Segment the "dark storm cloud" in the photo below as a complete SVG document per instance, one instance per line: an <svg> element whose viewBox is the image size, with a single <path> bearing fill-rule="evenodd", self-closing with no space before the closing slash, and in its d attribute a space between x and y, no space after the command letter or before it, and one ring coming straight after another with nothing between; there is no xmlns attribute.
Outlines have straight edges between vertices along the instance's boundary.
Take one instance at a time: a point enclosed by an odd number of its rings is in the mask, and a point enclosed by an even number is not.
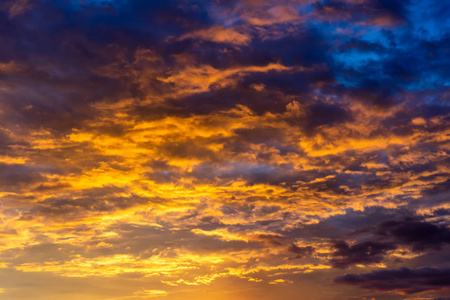
<svg viewBox="0 0 450 300"><path fill-rule="evenodd" d="M413 220L406 220L404 221L387 221L379 224L376 233L382 237L392 237L397 243L406 244L412 246L412 249L416 251L424 251L428 249L435 249L439 250L445 244L450 243L450 230L444 225L437 225L426 222L422 222Z"/></svg>
<svg viewBox="0 0 450 300"><path fill-rule="evenodd" d="M332 253L333 258L329 261L335 268L346 268L353 264L368 264L379 263L388 257L388 251L396 249L401 246L406 246L411 247L412 251L420 253L428 252L432 250L441 250L443 246L450 243L450 232L446 225L437 225L418 219L420 218L413 219L409 218L401 221L388 220L381 223L374 227L368 227L346 234L350 237L365 236L371 235L371 240L350 244L344 240L335 241L332 247L336 250ZM332 227L328 227L327 231L331 231ZM365 220L364 224L371 224ZM337 224L333 220L331 224ZM321 228L325 228L323 224Z"/></svg>
<svg viewBox="0 0 450 300"><path fill-rule="evenodd" d="M257 113L262 114L266 112L276 112L281 113L285 111L285 107L289 103L282 94L276 91L270 90L264 93L262 93L251 88L227 87L229 88L219 88L203 93L196 94L188 96L185 98L181 97L168 102L169 104L173 103L173 105L181 115L193 114L202 115L209 114L218 110L228 110L239 104L245 105ZM212 103L211 99L215 99Z"/></svg>
<svg viewBox="0 0 450 300"><path fill-rule="evenodd" d="M283 233L290 237L302 237L313 236L323 238L330 238L334 240L334 243L344 236L351 237L363 233L371 232L376 225L384 221L389 221L394 218L412 214L404 208L400 209L388 209L381 207L374 206L366 208L364 211L356 211L352 209L347 209L344 214L339 214L320 220L320 223L306 225L299 229L290 230ZM348 244L347 242L343 241L343 243Z"/></svg>
<svg viewBox="0 0 450 300"><path fill-rule="evenodd" d="M340 214L323 219L317 224L306 225L299 229L281 231L286 237L297 238L306 238L312 236L323 238L330 238L332 252L329 262L335 268L346 268L356 264L367 265L385 262L393 257L389 254L395 250L402 249L406 246L409 250L423 255L432 253L439 260L445 257L445 251L439 251L449 244L449 230L446 224L447 211L443 209L437 210L428 216L416 216L406 207L395 209L388 209L380 207L371 207L361 211L347 210L344 214ZM423 262L431 261L429 257L423 259Z"/></svg>
<svg viewBox="0 0 450 300"><path fill-rule="evenodd" d="M268 92L261 93L242 87L236 90L228 88L174 100L176 111L184 111L188 114L197 113L206 113L219 109L229 109L238 104L243 104L260 113L267 111L282 112L288 103L276 94L276 90L308 98L316 83L325 84L322 88L349 95L379 105L395 103L396 93L397 71L387 78L374 74L372 79L366 78L352 87L329 86L336 82L335 75L340 74L339 66L332 63L328 54L333 41L326 39L321 27L305 27L298 33L279 39L254 40L244 51L230 49L225 56L221 47L213 43L199 45L188 41L167 44L166 38L210 26L214 22L207 12L215 3L206 6L203 2L186 4L167 1L154 1L150 4L144 1L116 2L91 2L77 5L73 2L56 4L48 1L33 1L34 10L28 10L14 18L4 18L5 28L14 29L5 33L5 38L11 41L1 54L3 62L15 61L19 64L26 65L26 69L7 80L10 84L30 87L24 90L21 102L8 101L12 110L20 113L16 122L33 122L53 128L74 128L81 122L94 116L88 104L105 99L112 100L130 96L142 96L147 87L139 87L117 78L107 77L93 70L120 60L123 65L135 59L134 54L138 48L155 49L157 54L162 55L169 69L174 62L170 55L181 54L219 69L241 65L265 65L279 61L285 65L313 67L311 71L304 71L291 74L256 74L246 79L246 84L265 83ZM319 103L311 106L312 116L308 124L313 127L348 120L349 113L336 105L325 107ZM407 11L408 3L378 1L367 6L362 5L357 10L376 14L398 20L403 19ZM346 10L357 5L331 1L316 4L316 9L321 12L325 7ZM369 50L381 53L385 50L377 50L378 41L374 40L369 45ZM442 65L446 55L433 55L437 66ZM442 46L425 45L420 49L446 49L444 40ZM35 57L33 61L25 55L31 46ZM43 25L48 33L44 36L36 33L38 29L43 31ZM398 62L404 55L392 55L392 60ZM26 47L17 44L17 40L27 40ZM411 67L419 64L401 63L401 65ZM37 26L41 18L49 21ZM368 74L367 69L355 75ZM386 85L387 81L393 82L392 88ZM29 22L30 26L24 26L24 20ZM443 67L441 77L446 75ZM418 74L419 68L411 73ZM387 62L386 67L394 65ZM167 111L162 113L170 113L170 106Z"/></svg>
<svg viewBox="0 0 450 300"><path fill-rule="evenodd" d="M375 271L371 273L361 274L348 274L335 278L335 282L342 284L355 285L365 289L371 289L381 291L397 291L402 293L411 294L425 291L429 291L447 289L450 287L450 270L448 269L424 268L414 269L403 268L398 270L389 270Z"/></svg>
<svg viewBox="0 0 450 300"><path fill-rule="evenodd" d="M4 85L8 86L13 92L1 92L5 104L11 112L10 117L14 123L37 125L62 130L80 126L81 121L94 117L90 104L107 99L110 101L125 97L139 96L135 87L127 82L98 73L99 68L121 59L123 65L130 60L134 60L134 53L139 48L158 48L170 34L179 34L210 23L204 10L193 10L188 7L181 7L178 3L163 1L132 1L125 3L103 2L89 2L78 5L76 1L57 2L40 0L29 2L33 9L27 10L13 18L7 18L8 11L2 11L2 42L4 46L0 51L0 62L17 64L13 74L0 74Z"/></svg>
<svg viewBox="0 0 450 300"><path fill-rule="evenodd" d="M372 264L381 262L386 254L387 250L392 250L396 248L395 245L388 243L368 242L364 242L349 246L345 241L336 241L333 246L337 250L331 255L334 257L331 261L333 267L340 268L346 268L353 264Z"/></svg>
<svg viewBox="0 0 450 300"><path fill-rule="evenodd" d="M327 125L332 125L338 123L347 122L351 122L353 118L352 117L350 112L341 106L337 105L333 105L322 103L316 103L307 108L309 111L308 116L309 120L307 122L307 128L313 128L318 126Z"/></svg>
<svg viewBox="0 0 450 300"><path fill-rule="evenodd" d="M273 62L279 61L288 66L296 65L306 67L316 67L322 63L327 61L327 55L330 45L321 32L313 27L307 27L304 31L279 39L263 41L256 41L252 46L252 51L245 54L241 58L243 62L251 63L255 65L264 65ZM277 47L283 48L283 51L277 51ZM309 46L307 47L302 47L306 42Z"/></svg>
<svg viewBox="0 0 450 300"><path fill-rule="evenodd" d="M300 258L302 257L311 255L315 250L313 247L309 246L304 247L300 247L296 245L294 243L289 246L288 251L293 253L297 255L296 256L295 258Z"/></svg>

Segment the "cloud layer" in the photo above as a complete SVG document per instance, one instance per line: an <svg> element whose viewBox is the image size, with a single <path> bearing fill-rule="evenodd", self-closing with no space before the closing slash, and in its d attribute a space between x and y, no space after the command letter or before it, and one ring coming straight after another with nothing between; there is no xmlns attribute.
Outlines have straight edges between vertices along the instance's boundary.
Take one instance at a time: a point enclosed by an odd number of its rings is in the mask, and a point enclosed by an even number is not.
<svg viewBox="0 0 450 300"><path fill-rule="evenodd" d="M3 299L148 299L299 299L418 299L444 299L449 286L449 148L450 6L445 1L287 0L216 1L74 0L69 1L9 0L0 4L0 287Z"/></svg>

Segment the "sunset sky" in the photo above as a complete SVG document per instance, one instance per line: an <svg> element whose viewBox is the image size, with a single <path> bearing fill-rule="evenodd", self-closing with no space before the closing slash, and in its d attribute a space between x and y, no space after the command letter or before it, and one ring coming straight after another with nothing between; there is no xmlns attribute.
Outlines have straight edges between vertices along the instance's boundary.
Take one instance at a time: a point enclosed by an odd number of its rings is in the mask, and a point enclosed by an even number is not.
<svg viewBox="0 0 450 300"><path fill-rule="evenodd" d="M325 300L450 300L450 1L437 0L0 0L0 300Z"/></svg>

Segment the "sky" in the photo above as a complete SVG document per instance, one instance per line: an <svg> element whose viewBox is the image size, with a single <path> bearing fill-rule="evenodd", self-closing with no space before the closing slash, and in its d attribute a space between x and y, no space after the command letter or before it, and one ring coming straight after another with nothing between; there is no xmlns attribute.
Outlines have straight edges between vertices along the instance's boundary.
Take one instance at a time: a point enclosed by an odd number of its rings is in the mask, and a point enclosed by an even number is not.
<svg viewBox="0 0 450 300"><path fill-rule="evenodd" d="M450 300L450 1L434 0L2 0L0 6L0 299L4 300L143 300L279 300Z"/></svg>

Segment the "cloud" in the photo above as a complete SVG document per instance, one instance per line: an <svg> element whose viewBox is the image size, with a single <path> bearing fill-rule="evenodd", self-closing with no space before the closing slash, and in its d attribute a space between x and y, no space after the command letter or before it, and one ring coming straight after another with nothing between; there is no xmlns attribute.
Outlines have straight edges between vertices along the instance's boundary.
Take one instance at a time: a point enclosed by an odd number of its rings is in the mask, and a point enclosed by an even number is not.
<svg viewBox="0 0 450 300"><path fill-rule="evenodd" d="M260 26L272 25L278 23L286 23L284 22L294 23L300 19L301 17L297 10L291 6L287 6L280 5L269 8L266 12L262 12L261 15L253 15L245 16L246 21L253 25Z"/></svg>
<svg viewBox="0 0 450 300"><path fill-rule="evenodd" d="M388 251L397 248L393 244L373 242L364 242L349 246L345 241L336 241L333 246L337 250L331 254L334 258L330 260L334 268L346 268L353 264L373 264L381 262Z"/></svg>
<svg viewBox="0 0 450 300"><path fill-rule="evenodd" d="M448 261L449 233L448 202L449 54L448 4L443 1L314 1L310 0L156 1L139 0L75 1L3 1L0 6L0 257L0 278L7 298L78 299L123 299L156 296L163 290L171 297L194 299L228 298L295 299L301 294L310 299L372 297L371 290L362 296L358 286L379 290L374 298L390 298L394 292L422 292L424 298L442 297L446 289L431 273L446 279L446 269L431 269ZM358 268L365 274L344 276L339 282L356 282L353 287L332 286L330 278Z"/></svg>
<svg viewBox="0 0 450 300"><path fill-rule="evenodd" d="M144 298L148 298L162 296L167 296L168 294L166 291L162 290L148 290L145 289L138 291L133 294L135 296Z"/></svg>
<svg viewBox="0 0 450 300"><path fill-rule="evenodd" d="M424 251L428 249L440 249L445 244L450 243L450 230L444 225L440 226L433 224L411 220L402 221L387 221L379 224L376 233L383 237L391 237L398 243L406 244L412 246L413 250L418 251Z"/></svg>
<svg viewBox="0 0 450 300"><path fill-rule="evenodd" d="M158 78L161 82L172 83L180 89L180 93L184 94L198 93L209 91L212 86L218 88L233 85L236 79L235 78L256 72L283 71L289 71L291 68L278 64L269 64L266 66L245 66L223 70L219 70L207 65L196 67L189 67L176 74L173 75L166 78Z"/></svg>
<svg viewBox="0 0 450 300"><path fill-rule="evenodd" d="M347 274L343 276L335 278L335 282L342 284L355 285L365 289L371 289L381 291L391 291L403 294L412 294L427 291L435 291L448 289L450 285L450 270L446 269L426 268L411 269L405 268L397 270L388 270L376 271L365 274Z"/></svg>
<svg viewBox="0 0 450 300"><path fill-rule="evenodd" d="M382 0L378 1L329 1L317 2L315 5L317 9L316 13L323 18L365 23L372 26L392 26L402 22L406 22L408 1L387 1Z"/></svg>
<svg viewBox="0 0 450 300"><path fill-rule="evenodd" d="M238 32L231 28L221 27L210 27L212 28L204 29L196 32L185 34L178 39L182 40L190 38L197 39L219 43L227 43L237 45L247 45L251 41L251 37L249 35Z"/></svg>
<svg viewBox="0 0 450 300"><path fill-rule="evenodd" d="M9 6L10 4L9 11L9 17L12 18L21 14L22 14L33 7L29 0L18 0L16 1L9 1Z"/></svg>

